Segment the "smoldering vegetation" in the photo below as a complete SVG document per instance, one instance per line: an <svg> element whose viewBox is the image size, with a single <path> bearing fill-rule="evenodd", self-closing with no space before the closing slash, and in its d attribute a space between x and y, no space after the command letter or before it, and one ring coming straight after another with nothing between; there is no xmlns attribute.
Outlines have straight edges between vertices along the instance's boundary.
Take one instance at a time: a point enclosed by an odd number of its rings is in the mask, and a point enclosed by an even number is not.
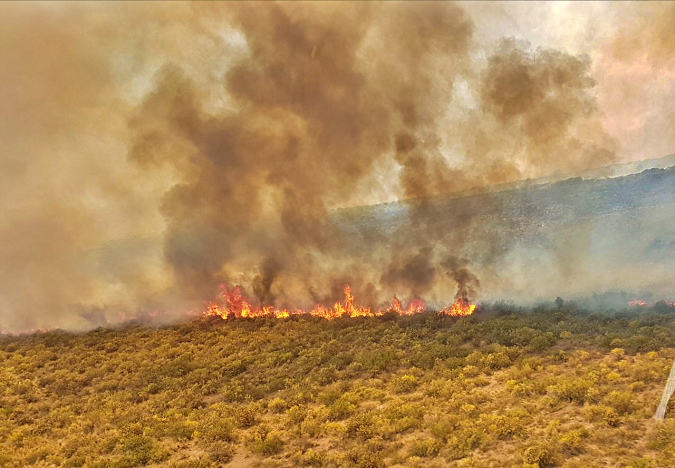
<svg viewBox="0 0 675 468"><path fill-rule="evenodd" d="M8 181L10 195L2 206L16 206L2 222L2 288L3 328L52 325L76 327L137 313L167 317L198 309L217 292L217 283L241 284L260 302L295 307L333 299L347 281L362 301L375 305L396 295L406 299L422 296L437 304L458 297L475 300L482 294L507 291L501 262L515 251L500 239L517 223L509 214L509 199L490 193L488 187L562 171L579 171L613 163L621 144L604 129L590 56L530 44L508 37L487 49L475 34L482 14L466 5L440 3L380 4L196 4L175 6L117 5L104 12L90 7L65 6L54 10L6 6L7 18L23 26L3 28L3 62L12 65L13 75L2 72L2 89L16 122L3 124L3 138L11 141L6 166L32 183L27 187ZM411 222L361 234L357 248L333 210L399 198ZM579 235L551 240L569 270L565 278L579 286L565 252L583 252L574 241L593 231L578 223ZM468 190L487 191L481 198L453 203L451 217L436 217L436 195L460 196ZM78 134L106 135L122 158L104 156L95 140L78 140ZM151 253L146 262L120 245L133 238L143 239ZM117 244L120 254L101 263L88 254ZM58 57L69 57L69 62L45 61L43 43ZM79 160L61 156L81 146L88 150ZM48 147L59 148L60 165L43 154ZM41 187L30 176L47 177L49 187ZM533 283L530 293L543 295ZM115 27L128 20L132 28ZM28 162L33 151L41 157ZM19 57L10 47L26 52Z"/></svg>

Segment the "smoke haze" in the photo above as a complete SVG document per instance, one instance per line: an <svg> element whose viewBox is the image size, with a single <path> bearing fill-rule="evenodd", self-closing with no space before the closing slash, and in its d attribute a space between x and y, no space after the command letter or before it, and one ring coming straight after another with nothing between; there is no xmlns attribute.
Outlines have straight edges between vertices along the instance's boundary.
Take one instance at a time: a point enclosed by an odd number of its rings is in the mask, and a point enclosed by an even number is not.
<svg viewBox="0 0 675 468"><path fill-rule="evenodd" d="M196 309L214 296L218 282L241 284L261 303L293 307L339 298L343 284L349 281L358 299L375 305L394 296L423 297L441 303L455 297L476 300L483 289L504 284L499 265L514 253L500 238L501 224L487 224L469 204L443 214L446 224L435 223L435 195L484 189L525 179L667 154L675 147L674 81L673 4L590 5L561 7L546 4L360 3L243 4L241 3L0 4L0 139L2 146L0 181L0 329L15 330L40 327L84 328L141 313L158 313L168 318ZM334 210L399 199L410 200L408 225L370 236L358 245L343 232ZM556 271L566 281L575 282L575 264L590 231L582 229L560 239ZM608 21L591 36L566 32L578 13L590 24L601 9ZM550 26L545 34L532 24L533 14ZM504 202L495 197L491 208L497 217Z"/></svg>

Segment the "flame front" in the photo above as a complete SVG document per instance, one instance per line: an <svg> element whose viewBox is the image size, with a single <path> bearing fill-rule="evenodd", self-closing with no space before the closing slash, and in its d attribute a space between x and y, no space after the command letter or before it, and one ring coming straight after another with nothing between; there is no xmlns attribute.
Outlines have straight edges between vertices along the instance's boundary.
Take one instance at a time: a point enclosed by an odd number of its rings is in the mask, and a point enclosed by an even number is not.
<svg viewBox="0 0 675 468"><path fill-rule="evenodd" d="M426 310L426 304L424 300L417 298L410 300L405 309L400 300L394 297L391 304L384 309L378 308L374 310L369 307L358 307L354 305L355 299L348 284L344 286L344 301L335 303L331 308L321 304L316 304L312 310L296 309L292 310L266 305L253 307L246 297L241 287L237 286L231 287L220 285L223 303L210 302L206 304L205 316L216 316L226 319L230 317L253 318L262 317L287 318L293 315L307 315L324 318L330 320L343 317L374 317L381 316L387 313L393 313L400 316L410 316L422 313ZM467 316L474 313L476 306L465 300L460 299L452 305L442 308L438 315L459 316Z"/></svg>
<svg viewBox="0 0 675 468"><path fill-rule="evenodd" d="M476 305L472 304L467 300L459 299L455 303L448 307L443 308L438 314L442 314L452 316L467 316L473 314L476 307Z"/></svg>

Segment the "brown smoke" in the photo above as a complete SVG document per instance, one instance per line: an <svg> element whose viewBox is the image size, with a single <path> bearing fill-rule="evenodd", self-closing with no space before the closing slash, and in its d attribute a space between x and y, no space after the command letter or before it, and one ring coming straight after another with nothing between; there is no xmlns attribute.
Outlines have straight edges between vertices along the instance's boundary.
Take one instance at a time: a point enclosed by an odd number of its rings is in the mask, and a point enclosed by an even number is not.
<svg viewBox="0 0 675 468"><path fill-rule="evenodd" d="M0 251L2 329L53 324L81 328L81 310L181 309L200 306L222 281L244 284L263 303L296 306L342 294L342 283L351 282L358 296L374 303L396 295L427 294L446 301L458 286L458 297L474 299L479 283L464 257L471 243L485 247L479 255L485 263L504 254L507 248L495 226L481 226L469 202L449 213L434 201L434 195L484 188L529 177L602 165L614 160L618 143L604 130L591 57L505 38L497 45L486 46L476 34L481 8L440 2L407 3L224 3L0 5L0 90L4 111L0 116L2 148ZM358 242L343 233L332 210L389 198L417 199L410 203L409 224ZM665 64L669 43L657 25L638 48ZM628 51L616 61L637 56Z"/></svg>

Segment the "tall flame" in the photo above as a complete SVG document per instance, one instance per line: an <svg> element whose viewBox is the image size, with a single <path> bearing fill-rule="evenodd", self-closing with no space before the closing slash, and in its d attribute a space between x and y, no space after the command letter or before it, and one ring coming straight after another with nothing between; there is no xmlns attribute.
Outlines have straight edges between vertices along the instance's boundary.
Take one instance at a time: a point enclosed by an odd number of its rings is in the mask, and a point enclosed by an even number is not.
<svg viewBox="0 0 675 468"><path fill-rule="evenodd" d="M421 313L426 310L426 304L424 300L418 298L412 299L404 309L401 302L398 298L393 298L392 303L384 309L378 308L374 310L369 307L358 307L354 305L355 299L349 285L344 285L344 301L335 303L331 308L321 304L316 304L312 310L277 308L271 305L265 305L253 307L246 297L240 286L230 287L226 285L220 285L223 303L207 302L204 316L216 316L225 319L230 317L245 318L267 317L278 318L287 318L293 315L307 315L324 318L330 320L343 317L374 317L381 316L387 313L393 313L400 316L409 316ZM476 306L465 300L460 299L452 305L442 308L438 315L459 316L467 316L473 314Z"/></svg>

